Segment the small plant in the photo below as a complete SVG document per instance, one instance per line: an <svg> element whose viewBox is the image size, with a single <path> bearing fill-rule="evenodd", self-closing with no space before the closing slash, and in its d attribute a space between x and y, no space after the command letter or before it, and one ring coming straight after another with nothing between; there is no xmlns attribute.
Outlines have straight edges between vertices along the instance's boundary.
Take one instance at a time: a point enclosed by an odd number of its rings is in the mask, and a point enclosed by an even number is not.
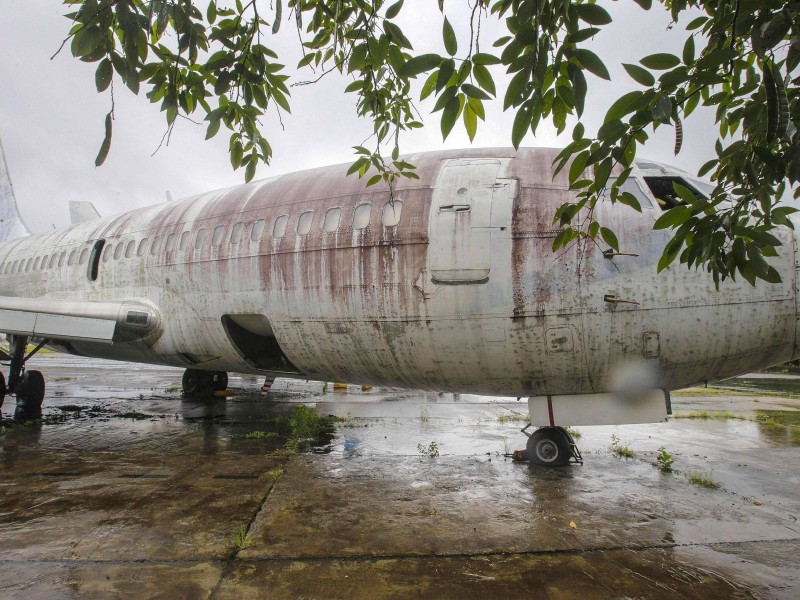
<svg viewBox="0 0 800 600"><path fill-rule="evenodd" d="M712 476L712 472L704 473L694 472L689 475L689 482L695 485L711 489L717 489L721 486L717 482L713 480Z"/></svg>
<svg viewBox="0 0 800 600"><path fill-rule="evenodd" d="M248 526L244 524L239 524L234 533L233 540L235 545L238 550L243 550L247 548L251 543L251 538Z"/></svg>
<svg viewBox="0 0 800 600"><path fill-rule="evenodd" d="M674 463L674 458L663 446L659 448L659 453L656 458L658 467L662 472L667 473L672 472L672 466Z"/></svg>
<svg viewBox="0 0 800 600"><path fill-rule="evenodd" d="M507 438L503 438L503 456L511 456L511 449Z"/></svg>
<svg viewBox="0 0 800 600"><path fill-rule="evenodd" d="M418 444L417 448L421 455L425 456L434 457L439 457L439 448L437 442L433 441L427 446L423 444Z"/></svg>
<svg viewBox="0 0 800 600"><path fill-rule="evenodd" d="M497 418L498 423L507 423L524 422L529 420L528 415L518 414L514 413L509 415L502 415Z"/></svg>
<svg viewBox="0 0 800 600"><path fill-rule="evenodd" d="M616 434L612 434L611 438L612 442L610 446L610 449L613 455L619 458L632 459L637 457L636 452L626 445L622 443Z"/></svg>
<svg viewBox="0 0 800 600"><path fill-rule="evenodd" d="M179 386L170 386L165 389L165 393L172 394L172 393L176 393L182 391L182 388Z"/></svg>
<svg viewBox="0 0 800 600"><path fill-rule="evenodd" d="M268 437L268 433L263 431L254 431L252 432L246 433L244 437L250 439L265 439Z"/></svg>
<svg viewBox="0 0 800 600"><path fill-rule="evenodd" d="M578 430L574 428L568 426L564 428L567 433L571 435L574 439L579 439L582 435L582 433Z"/></svg>
<svg viewBox="0 0 800 600"><path fill-rule="evenodd" d="M429 412L427 408L423 406L420 411L420 421L424 423L428 421L429 419Z"/></svg>

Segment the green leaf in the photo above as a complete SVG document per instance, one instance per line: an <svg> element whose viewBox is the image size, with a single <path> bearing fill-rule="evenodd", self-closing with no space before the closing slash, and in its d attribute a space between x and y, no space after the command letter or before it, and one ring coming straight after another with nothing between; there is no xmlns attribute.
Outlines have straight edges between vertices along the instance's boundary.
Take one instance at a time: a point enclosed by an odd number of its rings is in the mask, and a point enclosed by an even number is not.
<svg viewBox="0 0 800 600"><path fill-rule="evenodd" d="M368 187L372 186L376 184L382 180L382 174L378 174L373 176L367 181L366 187Z"/></svg>
<svg viewBox="0 0 800 600"><path fill-rule="evenodd" d="M220 119L212 119L209 124L205 138L207 140L212 138L216 135L220 128L221 123Z"/></svg>
<svg viewBox="0 0 800 600"><path fill-rule="evenodd" d="M618 120L633 110L630 106L644 94L640 91L634 91L623 95L615 101L609 109L604 119L604 123L615 120Z"/></svg>
<svg viewBox="0 0 800 600"><path fill-rule="evenodd" d="M400 70L400 75L407 77L414 77L419 74L429 71L439 65L442 61L442 57L437 54L424 54L411 59L402 66Z"/></svg>
<svg viewBox="0 0 800 600"><path fill-rule="evenodd" d="M400 0L393 4L387 9L386 14L386 19L393 19L399 14L405 0Z"/></svg>
<svg viewBox="0 0 800 600"><path fill-rule="evenodd" d="M477 131L477 116L471 107L469 103L467 103L464 108L463 113L463 120L470 142L473 141Z"/></svg>
<svg viewBox="0 0 800 600"><path fill-rule="evenodd" d="M456 54L458 46L456 36L452 26L446 16L444 20L442 34L445 47L446 50L450 56L454 56Z"/></svg>
<svg viewBox="0 0 800 600"><path fill-rule="evenodd" d="M513 123L512 130L512 143L515 148L519 148L521 142L531 125L531 102L525 102L518 110Z"/></svg>
<svg viewBox="0 0 800 600"><path fill-rule="evenodd" d="M601 31L600 28L592 27L576 31L568 36L565 41L567 43L576 44L589 39Z"/></svg>
<svg viewBox="0 0 800 600"><path fill-rule="evenodd" d="M473 63L476 65L483 65L487 66L499 64L502 62L500 59L493 55L486 53L476 53L472 58Z"/></svg>
<svg viewBox="0 0 800 600"><path fill-rule="evenodd" d="M105 118L105 135L99 151L95 161L96 168L97 167L101 166L105 161L109 152L110 148L112 133L112 114L110 111Z"/></svg>
<svg viewBox="0 0 800 600"><path fill-rule="evenodd" d="M653 86L655 82L655 77L647 70L637 65L624 63L623 66L629 76L642 85L649 87Z"/></svg>
<svg viewBox="0 0 800 600"><path fill-rule="evenodd" d="M496 95L496 90L494 82L489 71L485 66L475 63L473 66L473 75L477 83L492 96Z"/></svg>
<svg viewBox="0 0 800 600"><path fill-rule="evenodd" d="M608 12L597 4L579 4L576 6L578 17L582 20L592 25L605 25L611 23L612 20Z"/></svg>
<svg viewBox="0 0 800 600"><path fill-rule="evenodd" d="M605 227L601 227L600 232L601 238L613 249L619 251L619 246L617 238L613 231Z"/></svg>
<svg viewBox="0 0 800 600"><path fill-rule="evenodd" d="M97 91L102 92L108 88L112 80L113 74L113 67L111 61L107 58L100 62L95 73L95 80Z"/></svg>
<svg viewBox="0 0 800 600"><path fill-rule="evenodd" d="M463 100L463 96L459 95L450 99L444 108L441 120L441 128L443 139L446 139L449 134L452 130L461 110L461 104Z"/></svg>
<svg viewBox="0 0 800 600"><path fill-rule="evenodd" d="M691 217L692 209L688 206L683 205L674 207L663 213L655 223L653 227L655 229L664 229L672 227L675 227L684 223Z"/></svg>
<svg viewBox="0 0 800 600"><path fill-rule="evenodd" d="M663 96L657 100L653 107L652 111L653 119L665 124L671 122L673 107L672 99L668 96Z"/></svg>
<svg viewBox="0 0 800 600"><path fill-rule="evenodd" d="M694 37L692 34L686 41L684 46L682 55L683 61L687 66L692 64L695 59L695 46Z"/></svg>
<svg viewBox="0 0 800 600"><path fill-rule="evenodd" d="M467 96L483 100L489 100L490 96L477 87L473 85L465 83L461 87L462 90Z"/></svg>
<svg viewBox="0 0 800 600"><path fill-rule="evenodd" d="M586 49L579 48L574 51L574 56L582 66L597 76L610 81L610 75L605 65L596 54L591 51Z"/></svg>
<svg viewBox="0 0 800 600"><path fill-rule="evenodd" d="M642 58L639 62L646 67L657 70L665 70L670 69L680 64L680 60L676 55L665 53L656 53Z"/></svg>

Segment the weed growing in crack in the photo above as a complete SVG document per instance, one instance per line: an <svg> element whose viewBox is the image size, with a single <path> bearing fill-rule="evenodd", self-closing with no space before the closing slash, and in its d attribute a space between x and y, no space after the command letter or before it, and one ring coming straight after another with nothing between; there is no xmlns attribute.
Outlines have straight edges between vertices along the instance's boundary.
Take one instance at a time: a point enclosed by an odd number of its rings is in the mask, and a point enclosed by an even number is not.
<svg viewBox="0 0 800 600"><path fill-rule="evenodd" d="M621 442L619 437L615 434L612 434L611 438L612 442L609 448L613 455L619 458L633 459L637 456L636 452L626 445Z"/></svg>

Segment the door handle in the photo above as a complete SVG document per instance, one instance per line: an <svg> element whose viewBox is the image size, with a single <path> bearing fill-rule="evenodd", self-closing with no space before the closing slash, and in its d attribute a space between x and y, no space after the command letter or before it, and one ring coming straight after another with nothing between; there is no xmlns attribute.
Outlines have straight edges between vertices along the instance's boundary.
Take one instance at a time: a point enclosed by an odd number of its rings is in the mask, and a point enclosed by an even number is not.
<svg viewBox="0 0 800 600"><path fill-rule="evenodd" d="M441 205L439 208L439 212L466 212L471 209L471 205L467 204L451 204L447 205Z"/></svg>

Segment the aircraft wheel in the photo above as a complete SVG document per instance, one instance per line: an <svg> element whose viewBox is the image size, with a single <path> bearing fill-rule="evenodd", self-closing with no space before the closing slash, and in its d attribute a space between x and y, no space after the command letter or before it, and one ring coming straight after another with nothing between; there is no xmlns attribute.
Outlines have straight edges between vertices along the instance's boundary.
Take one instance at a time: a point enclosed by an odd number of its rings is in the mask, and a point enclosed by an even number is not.
<svg viewBox="0 0 800 600"><path fill-rule="evenodd" d="M212 390L217 391L226 390L228 386L228 372L211 372L212 378Z"/></svg>
<svg viewBox="0 0 800 600"><path fill-rule="evenodd" d="M537 430L529 437L526 448L527 457L530 463L535 464L549 466L563 466L568 464L571 455L569 442L567 437L560 428L550 427L544 427Z"/></svg>
<svg viewBox="0 0 800 600"><path fill-rule="evenodd" d="M6 381L4 375L0 371L0 407L2 407L7 391Z"/></svg>
<svg viewBox="0 0 800 600"><path fill-rule="evenodd" d="M213 387L212 374L206 371L202 371L197 369L186 369L182 379L182 385L183 393L187 395L198 395L208 393L213 391Z"/></svg>
<svg viewBox="0 0 800 600"><path fill-rule="evenodd" d="M21 381L16 393L17 403L15 411L15 419L22 420L30 420L42 418L42 405L45 393L45 383L43 375L40 371L32 370L24 373Z"/></svg>

